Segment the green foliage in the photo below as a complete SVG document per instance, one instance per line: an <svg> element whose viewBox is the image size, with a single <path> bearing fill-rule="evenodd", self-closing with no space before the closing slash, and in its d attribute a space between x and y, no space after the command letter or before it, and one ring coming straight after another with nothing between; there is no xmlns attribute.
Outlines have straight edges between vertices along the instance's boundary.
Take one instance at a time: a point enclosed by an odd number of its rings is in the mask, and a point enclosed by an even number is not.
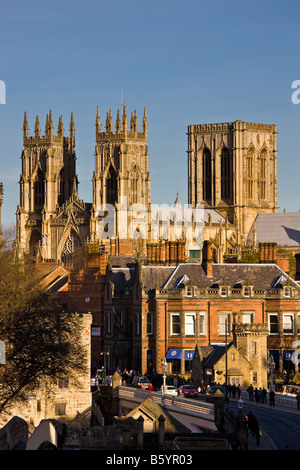
<svg viewBox="0 0 300 470"><path fill-rule="evenodd" d="M238 261L240 263L259 263L259 251L247 251L249 252L244 252Z"/></svg>

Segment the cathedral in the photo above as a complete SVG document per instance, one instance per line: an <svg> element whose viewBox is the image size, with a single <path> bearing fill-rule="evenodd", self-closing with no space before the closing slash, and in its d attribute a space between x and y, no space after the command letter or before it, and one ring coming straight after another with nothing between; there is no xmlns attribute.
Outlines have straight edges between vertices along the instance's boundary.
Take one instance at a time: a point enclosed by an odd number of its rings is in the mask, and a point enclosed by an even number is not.
<svg viewBox="0 0 300 470"><path fill-rule="evenodd" d="M60 116L56 136L54 132L53 120L51 110L47 116L44 135L41 135L41 130L39 116L36 117L34 135L29 137L26 111L24 116L23 131L22 171L20 181L20 203L17 209L17 244L19 252L28 253L41 260L59 262L67 265L72 263L72 256L76 249L87 244L99 245L99 225L101 217L99 209L107 204L112 205L116 212L114 234L116 239L122 237L117 225L120 199L126 199L128 205L142 204L150 208L150 176L148 168L147 125L146 109L144 113L141 132L138 128L136 112L131 113L130 123L127 117L126 104L120 113L119 109L114 127L111 111L106 114L105 130L101 130L101 124L99 108L97 108L95 127L95 169L93 175L93 203L83 202L78 195L78 182L76 173L75 128L73 113L70 120L69 135L65 135L65 131L62 116Z"/></svg>
<svg viewBox="0 0 300 470"><path fill-rule="evenodd" d="M93 193L93 202L84 202L79 198L75 148L75 127L73 113L70 119L69 134L66 135L62 117L60 115L55 135L51 110L46 117L45 130L42 136L39 116L36 117L34 135L30 136L26 111L24 116L23 131L22 169L20 180L20 203L17 209L17 246L20 253L31 253L36 259L72 265L74 252L79 248L87 245L97 250L104 248L112 254L136 255L141 253L162 264L168 264L167 243L159 229L154 238L148 223L147 233L142 237L138 236L142 226L136 223L131 234L128 230L134 217L128 210L132 205L146 207L148 222L151 218L151 181L148 165L147 118L145 108L140 127L135 110L128 119L125 103L113 121L111 110L106 113L105 127L101 122L99 107L97 108L95 126L95 165L92 177ZM188 203L191 208L203 207L203 239L211 241L214 261L220 263L230 256L237 257L245 246L256 216L261 213L275 213L277 209L277 130L275 125L250 123L237 120L231 123L188 125ZM178 246L179 260L201 258L201 242L198 246L193 235L188 239L185 231L183 238L186 253L182 253L182 243ZM113 233L108 228L109 216L103 210L107 205L114 208L112 221ZM173 207L183 207L178 196ZM121 216L126 213L125 227ZM169 238L175 237L171 230ZM164 252L163 258L156 254Z"/></svg>

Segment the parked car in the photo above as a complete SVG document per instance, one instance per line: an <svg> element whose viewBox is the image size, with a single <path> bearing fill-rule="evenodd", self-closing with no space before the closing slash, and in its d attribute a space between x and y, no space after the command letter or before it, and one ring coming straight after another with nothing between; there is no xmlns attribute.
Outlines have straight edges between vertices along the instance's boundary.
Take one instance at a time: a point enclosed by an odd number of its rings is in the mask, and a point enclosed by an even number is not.
<svg viewBox="0 0 300 470"><path fill-rule="evenodd" d="M166 385L166 387L165 394L168 395L174 396L178 396L178 391L175 386L170 385ZM163 389L163 385L161 388L161 393Z"/></svg>
<svg viewBox="0 0 300 470"><path fill-rule="evenodd" d="M198 397L198 391L196 390L194 386L190 385L181 385L178 390L178 394L182 396L183 395L186 397Z"/></svg>
<svg viewBox="0 0 300 470"><path fill-rule="evenodd" d="M226 390L223 386L215 385L217 386L212 386L208 385L206 391L206 401L210 401L211 402L213 401L213 397L214 395L217 391L218 389L224 396L225 398L226 394Z"/></svg>
<svg viewBox="0 0 300 470"><path fill-rule="evenodd" d="M143 389L148 389L148 388L150 384L150 380L145 376L134 376L133 381L132 383L134 387L137 387Z"/></svg>

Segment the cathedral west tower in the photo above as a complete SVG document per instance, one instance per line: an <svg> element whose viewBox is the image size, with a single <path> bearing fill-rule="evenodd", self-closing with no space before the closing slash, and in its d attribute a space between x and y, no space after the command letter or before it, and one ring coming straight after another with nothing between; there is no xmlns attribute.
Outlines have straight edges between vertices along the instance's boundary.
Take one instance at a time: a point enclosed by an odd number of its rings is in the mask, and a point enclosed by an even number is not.
<svg viewBox="0 0 300 470"><path fill-rule="evenodd" d="M89 215L84 204L78 199L77 186L75 146L75 128L73 114L71 114L69 136L65 136L62 115L59 119L56 136L54 132L53 120L51 111L46 117L45 132L41 135L40 121L37 115L35 123L34 136L28 136L29 129L26 111L24 116L23 129L22 171L20 179L20 203L17 210L17 243L19 252L31 253L35 257L45 260L61 261L68 263L68 259L75 247L84 243L88 235Z"/></svg>
<svg viewBox="0 0 300 470"><path fill-rule="evenodd" d="M125 201L128 208L135 204L143 205L148 212L150 208L150 175L148 167L147 122L146 109L144 113L140 131L136 113L131 113L130 122L127 117L126 105L124 103L122 111L117 111L116 121L114 127L111 111L107 112L104 131L101 127L99 107L97 110L95 126L96 130L95 161L95 169L93 175L93 204L91 214L91 240L96 241L99 237L97 230L99 208L106 204L113 206L116 212L115 229L115 237L126 239L128 235L127 228L121 230L119 223L119 215L121 200Z"/></svg>

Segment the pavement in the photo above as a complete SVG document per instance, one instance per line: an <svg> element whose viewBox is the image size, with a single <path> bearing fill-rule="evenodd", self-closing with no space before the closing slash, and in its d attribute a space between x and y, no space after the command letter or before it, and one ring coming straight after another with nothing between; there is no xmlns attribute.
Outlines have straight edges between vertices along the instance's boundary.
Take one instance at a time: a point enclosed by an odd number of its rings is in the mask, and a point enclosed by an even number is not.
<svg viewBox="0 0 300 470"><path fill-rule="evenodd" d="M256 441L256 437L249 434L248 437L248 450L278 450L270 436L266 433L264 429L260 427L261 431L261 434L259 446L258 446ZM296 403L289 404L288 406L281 403L277 404L275 399L275 408L277 411L281 411L285 413L292 413L300 416L300 411L298 411ZM242 396L244 403L244 408L247 408L247 404L251 404L251 406L270 409L269 403L260 403L258 404L254 401L249 401L248 397ZM236 399L230 398L230 402L234 402L238 400ZM255 411L253 413L255 416Z"/></svg>

